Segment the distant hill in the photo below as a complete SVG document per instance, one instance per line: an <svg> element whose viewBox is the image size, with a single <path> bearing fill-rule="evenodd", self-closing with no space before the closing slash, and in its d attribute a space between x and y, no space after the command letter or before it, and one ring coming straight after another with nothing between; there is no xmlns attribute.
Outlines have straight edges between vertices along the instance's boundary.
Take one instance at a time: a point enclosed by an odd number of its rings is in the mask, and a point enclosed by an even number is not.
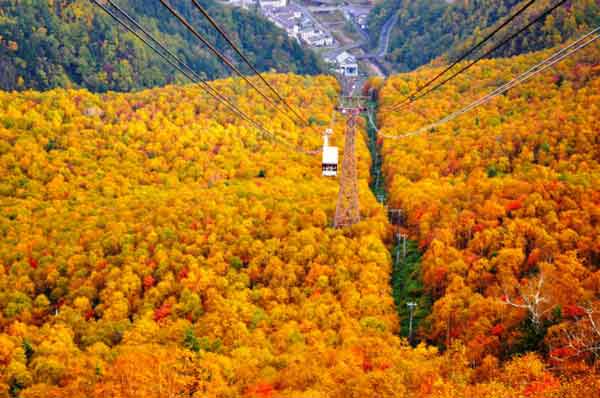
<svg viewBox="0 0 600 398"><path fill-rule="evenodd" d="M474 1L462 0L455 1L437 0L386 0L372 10L369 20L369 27L372 32L378 32L385 21L396 9L400 14L397 23L392 32L389 54L387 60L399 71L411 70L443 55L448 55L453 58L497 26L503 20L525 4L525 1L513 0L478 0ZM579 0L574 2L569 2L563 7L557 10L542 23L538 24L508 46L493 55L499 57L510 56L551 47L593 26L600 24L600 4L595 0ZM508 31L515 31L555 2L549 0L541 0L529 8ZM504 37L506 31L497 37ZM373 41L378 37L374 33Z"/></svg>
<svg viewBox="0 0 600 398"><path fill-rule="evenodd" d="M0 0L0 88L7 90L32 88L42 90L58 87L80 86L95 91L125 91L163 85L184 80L181 76L130 33L126 33L100 9L87 0L48 1L44 0ZM242 47L245 53L260 70L274 70L304 74L317 74L323 70L317 55L303 48L273 24L252 12L223 6L211 0L200 0L210 13ZM198 71L209 79L227 76L229 72L212 54L157 2L150 3L140 0L118 0L120 5L157 35ZM190 2L173 2L179 10L220 49L227 50L227 45L210 27ZM228 49L229 58L236 59L234 54Z"/></svg>

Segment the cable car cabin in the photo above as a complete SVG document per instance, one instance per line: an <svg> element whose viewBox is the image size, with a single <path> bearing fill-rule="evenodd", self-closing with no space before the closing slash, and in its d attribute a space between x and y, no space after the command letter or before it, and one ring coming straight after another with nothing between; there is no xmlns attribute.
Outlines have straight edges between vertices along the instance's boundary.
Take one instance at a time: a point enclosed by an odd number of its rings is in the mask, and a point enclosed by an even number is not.
<svg viewBox="0 0 600 398"><path fill-rule="evenodd" d="M333 177L337 176L338 164L338 147L323 146L322 169L322 175L328 177Z"/></svg>

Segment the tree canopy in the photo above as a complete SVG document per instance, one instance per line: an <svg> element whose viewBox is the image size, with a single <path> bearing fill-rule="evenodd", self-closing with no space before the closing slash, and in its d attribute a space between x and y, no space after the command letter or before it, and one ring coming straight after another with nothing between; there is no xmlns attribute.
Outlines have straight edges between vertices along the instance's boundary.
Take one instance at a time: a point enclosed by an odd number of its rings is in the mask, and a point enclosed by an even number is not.
<svg viewBox="0 0 600 398"><path fill-rule="evenodd" d="M422 134L396 140L383 138L384 171L388 179L391 206L404 210L407 231L424 252L421 265L424 287L434 298L433 312L421 329L422 338L447 347L459 340L468 347L468 357L474 366L482 365L491 357L502 359L527 352L540 352L551 365L567 373L586 361L594 364L598 353L600 307L598 284L600 261L600 190L600 144L598 132L600 112L600 70L598 63L600 48L596 43L536 77L462 116ZM524 56L484 61L430 95L416 101L404 112L380 112L381 134L403 134L431 123L481 97L549 55L549 50ZM424 68L418 72L396 76L389 80L380 95L382 109L401 100L419 85L439 72L439 68Z"/></svg>
<svg viewBox="0 0 600 398"><path fill-rule="evenodd" d="M0 67L3 71L0 77L0 88L7 90L32 88L42 90L58 87L83 87L96 92L115 91L128 91L178 82L190 82L132 34L128 32L89 0L44 1L38 0L0 0ZM322 71L321 62L313 51L303 49L295 40L288 37L285 32L254 12L224 6L212 0L200 0L214 19L224 28L256 67L261 71L273 70L303 74L316 74ZM118 4L201 75L209 79L228 76L233 73L217 59L159 3L139 0L118 0ZM191 2L177 2L173 5L201 32L231 59L239 61L242 72L250 72L227 44L194 7Z"/></svg>
<svg viewBox="0 0 600 398"><path fill-rule="evenodd" d="M373 32L371 39L377 40L379 30L392 12L399 12L399 18L391 33L390 51L386 59L399 71L411 70L428 63L440 57L451 60L455 59L493 30L509 16L513 14L527 2L522 0L478 0L474 1L460 0L455 1L437 0L385 0L373 9L369 17L369 30ZM543 49L555 46L600 24L600 7L596 0L583 0L567 3L545 19L493 54L492 57L505 57ZM537 2L498 34L492 43L499 43L501 39L516 31L552 5L553 1L546 0Z"/></svg>

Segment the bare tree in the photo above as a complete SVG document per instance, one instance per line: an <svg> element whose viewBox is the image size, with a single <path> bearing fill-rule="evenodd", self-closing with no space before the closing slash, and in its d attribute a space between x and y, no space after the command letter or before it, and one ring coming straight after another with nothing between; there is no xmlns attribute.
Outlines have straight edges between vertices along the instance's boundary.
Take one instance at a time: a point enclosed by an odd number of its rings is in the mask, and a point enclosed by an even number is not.
<svg viewBox="0 0 600 398"><path fill-rule="evenodd" d="M503 299L504 303L515 308L525 309L527 310L531 321L535 328L540 328L542 324L541 322L544 315L552 309L551 302L549 298L543 295L542 290L544 286L544 278L543 274L541 274L535 278L529 280L525 286L519 286L517 289L518 295L518 299L514 300L505 292Z"/></svg>
<svg viewBox="0 0 600 398"><path fill-rule="evenodd" d="M575 321L566 326L562 331L566 340L566 344L558 350L551 350L550 355L554 360L562 361L577 357L588 355L593 355L597 360L600 356L600 318L600 313L591 306L588 307L581 307L583 314L575 317Z"/></svg>

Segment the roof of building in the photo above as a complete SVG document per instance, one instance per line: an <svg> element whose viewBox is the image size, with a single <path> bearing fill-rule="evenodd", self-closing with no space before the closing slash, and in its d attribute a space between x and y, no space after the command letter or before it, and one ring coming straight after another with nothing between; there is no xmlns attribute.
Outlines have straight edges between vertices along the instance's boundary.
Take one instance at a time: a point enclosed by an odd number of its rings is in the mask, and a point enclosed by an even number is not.
<svg viewBox="0 0 600 398"><path fill-rule="evenodd" d="M350 5L345 7L344 6L344 10L349 13L353 15L354 17L358 17L362 15L366 15L370 13L371 7L366 6L362 6Z"/></svg>
<svg viewBox="0 0 600 398"><path fill-rule="evenodd" d="M304 15L302 9L293 4L287 6L278 8L276 7L264 7L263 12L270 18L285 28L283 29L289 30L294 29L296 26L301 27L305 25L308 18Z"/></svg>
<svg viewBox="0 0 600 398"><path fill-rule="evenodd" d="M343 51L343 52L337 55L335 59L340 64L347 64L356 63L357 61L356 57L346 51Z"/></svg>
<svg viewBox="0 0 600 398"><path fill-rule="evenodd" d="M306 38L305 39L309 44L314 43L316 43L325 40L333 40L332 36L328 34L323 32L319 32L319 33Z"/></svg>
<svg viewBox="0 0 600 398"><path fill-rule="evenodd" d="M263 11L273 14L290 14L303 13L301 8L294 4L289 4L283 7L277 7L267 6L263 7ZM271 0L274 1L279 1L277 0Z"/></svg>
<svg viewBox="0 0 600 398"><path fill-rule="evenodd" d="M298 23L295 18L287 18L278 16L274 16L273 19L287 30L291 30L295 28L298 24Z"/></svg>

